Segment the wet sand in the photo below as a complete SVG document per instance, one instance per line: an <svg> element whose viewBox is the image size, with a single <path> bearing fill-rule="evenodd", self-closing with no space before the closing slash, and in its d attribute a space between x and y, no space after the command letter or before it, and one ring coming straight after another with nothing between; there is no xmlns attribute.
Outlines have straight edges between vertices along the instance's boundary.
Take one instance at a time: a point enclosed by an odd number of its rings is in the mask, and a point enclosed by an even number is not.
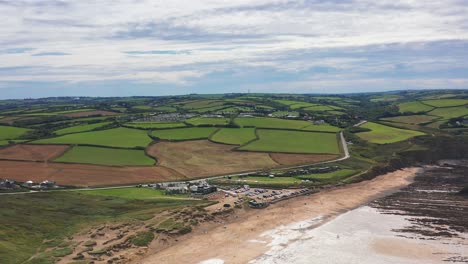
<svg viewBox="0 0 468 264"><path fill-rule="evenodd" d="M155 249L150 249L147 257L135 263L205 263L209 264L226 263L247 263L265 256L265 253L278 251L294 241L303 239L304 230L311 230L330 221L339 215L368 203L373 200L390 194L411 183L417 172L422 170L418 168L409 168L377 177L372 180L323 191L313 195L300 197L275 204L265 209L260 210L248 209L234 214L225 223L211 224L198 227L195 231L184 237L175 245L159 252Z"/></svg>

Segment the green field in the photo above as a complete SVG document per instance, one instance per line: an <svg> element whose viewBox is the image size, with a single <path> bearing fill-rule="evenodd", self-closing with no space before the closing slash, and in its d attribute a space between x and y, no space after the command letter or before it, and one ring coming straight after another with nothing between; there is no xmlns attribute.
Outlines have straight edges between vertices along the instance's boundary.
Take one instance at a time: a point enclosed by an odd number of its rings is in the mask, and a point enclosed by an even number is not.
<svg viewBox="0 0 468 264"><path fill-rule="evenodd" d="M468 107L464 106L460 106L458 107L438 108L428 113L428 114L443 117L441 118L447 119L465 116L466 115L468 115Z"/></svg>
<svg viewBox="0 0 468 264"><path fill-rule="evenodd" d="M166 195L164 190L155 190L151 188L143 188L132 187L128 188L119 188L109 189L77 191L82 194L91 195L108 196L129 199L147 200L150 199L171 199L188 198L188 194Z"/></svg>
<svg viewBox="0 0 468 264"><path fill-rule="evenodd" d="M370 142L378 144L382 144L393 143L406 140L413 137L417 136L424 135L424 133L417 131L401 129L392 127L370 122L368 122L360 127L366 128L372 131L357 133L359 137Z"/></svg>
<svg viewBox="0 0 468 264"><path fill-rule="evenodd" d="M186 123L196 126L204 125L208 125L215 126L215 125L224 126L228 124L229 124L230 120L229 118L214 118L200 117L197 117L193 118L186 120Z"/></svg>
<svg viewBox="0 0 468 264"><path fill-rule="evenodd" d="M175 112L178 110L174 107L166 106L162 106L158 107L155 107L154 110L164 112L173 113L171 112Z"/></svg>
<svg viewBox="0 0 468 264"><path fill-rule="evenodd" d="M240 150L274 152L297 153L309 153L332 154L339 154L340 150L336 134L332 133L307 132L297 131L269 130L259 129L257 132L259 139L248 144L240 148Z"/></svg>
<svg viewBox="0 0 468 264"><path fill-rule="evenodd" d="M426 105L418 101L410 101L412 102L407 102L399 104L398 107L400 112L403 113L414 113L427 112L435 108L428 105Z"/></svg>
<svg viewBox="0 0 468 264"><path fill-rule="evenodd" d="M4 146L9 145L10 141L13 143L20 143L26 141L24 140L0 140L0 146Z"/></svg>
<svg viewBox="0 0 468 264"><path fill-rule="evenodd" d="M220 128L213 127L192 127L188 128L182 128L170 129L154 131L153 130L152 135L161 139L166 140L185 140L202 139L206 139L217 130Z"/></svg>
<svg viewBox="0 0 468 264"><path fill-rule="evenodd" d="M326 111L335 110L329 106L322 105L318 105L316 106L309 107L302 109L305 111Z"/></svg>
<svg viewBox="0 0 468 264"><path fill-rule="evenodd" d="M430 105L436 107L447 107L460 106L468 104L468 99L440 99L436 100L429 100L421 101L425 104Z"/></svg>
<svg viewBox="0 0 468 264"><path fill-rule="evenodd" d="M57 135L61 135L73 133L84 132L93 130L107 125L111 123L112 122L105 122L101 123L98 123L82 125L75 126L62 129L53 132Z"/></svg>
<svg viewBox="0 0 468 264"><path fill-rule="evenodd" d="M256 138L255 132L255 128L223 128L219 130L213 135L212 135L210 139L215 142L221 143L225 144L240 145L244 144Z"/></svg>
<svg viewBox="0 0 468 264"><path fill-rule="evenodd" d="M434 120L439 118L435 116L423 115L411 115L407 116L399 116L387 118L382 118L381 120L400 123L414 124L418 124L427 123L433 120Z"/></svg>
<svg viewBox="0 0 468 264"><path fill-rule="evenodd" d="M311 125L311 123L306 121L298 120L291 120L274 118L260 117L248 117L244 118L237 118L233 121L237 124L242 127L247 127L268 128L291 129L300 129Z"/></svg>
<svg viewBox="0 0 468 264"><path fill-rule="evenodd" d="M0 140L16 139L22 136L28 132L31 130L29 129L21 128L17 127L7 126L0 126Z"/></svg>
<svg viewBox="0 0 468 264"><path fill-rule="evenodd" d="M148 136L146 131L126 128L116 128L107 130L70 134L58 137L46 139L43 139L32 142L34 144L70 144L91 145L115 147L128 148L145 147L153 140Z"/></svg>
<svg viewBox="0 0 468 264"><path fill-rule="evenodd" d="M126 123L125 126L134 127L134 128L151 129L157 129L176 128L184 127L187 125L181 122L166 123L158 122L133 122L131 123Z"/></svg>
<svg viewBox="0 0 468 264"><path fill-rule="evenodd" d="M81 146L77 146L69 150L63 155L53 161L68 163L79 163L100 165L119 166L150 166L155 164L155 160L145 155L144 150L121 149Z"/></svg>
<svg viewBox="0 0 468 264"><path fill-rule="evenodd" d="M195 101L189 102L183 105L182 108L187 109L197 109L213 107L220 106L224 104L224 102L217 100L199 100Z"/></svg>
<svg viewBox="0 0 468 264"><path fill-rule="evenodd" d="M49 193L22 194L2 196L2 208L0 212L0 232L1 236L0 247L1 264L23 263L27 264L54 263L58 260L54 256L64 251L64 248L43 252L49 247L65 244L65 250L69 244L64 243L68 237L79 231L84 227L90 227L107 222L126 222L139 221L150 218L155 214L165 210L180 208L184 206L204 206L210 202L184 199L152 198L144 200L98 195L92 195L76 192L53 192Z"/></svg>
<svg viewBox="0 0 468 264"><path fill-rule="evenodd" d="M327 132L337 132L341 130L340 128L326 124L320 125L319 125L312 124L308 126L301 129L301 130L310 131Z"/></svg>

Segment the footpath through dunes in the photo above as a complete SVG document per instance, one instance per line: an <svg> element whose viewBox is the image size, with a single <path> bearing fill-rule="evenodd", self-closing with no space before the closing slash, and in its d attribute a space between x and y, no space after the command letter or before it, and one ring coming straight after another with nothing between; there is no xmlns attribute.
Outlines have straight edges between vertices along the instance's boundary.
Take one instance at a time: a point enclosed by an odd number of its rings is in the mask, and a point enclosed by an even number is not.
<svg viewBox="0 0 468 264"><path fill-rule="evenodd" d="M240 264L248 263L267 252L276 246L283 246L281 242L289 242L298 233L303 233L301 223L310 228L323 224L344 212L358 207L378 198L383 197L411 183L419 168L410 168L379 176L371 180L327 190L308 196L303 196L273 204L262 210L248 209L244 211L238 211L227 218L225 222L203 225L199 227L185 237L180 238L178 244L158 252L157 248L149 248L148 256L134 263L158 263L162 264L183 263L221 263ZM287 263L286 259L277 258L277 262L268 263Z"/></svg>
<svg viewBox="0 0 468 264"><path fill-rule="evenodd" d="M20 144L2 148L0 148L0 159L7 160L37 161L46 161L51 160L59 156L67 150L70 147L66 145L32 145Z"/></svg>
<svg viewBox="0 0 468 264"><path fill-rule="evenodd" d="M160 181L170 181L187 179L185 176L171 169L159 166L133 167L117 167L77 164L51 163L47 163L20 161L10 161L0 160L0 175L22 182L31 180L37 182L48 180L55 181L60 185L83 187L89 187L125 185L129 185L139 183L146 183Z"/></svg>

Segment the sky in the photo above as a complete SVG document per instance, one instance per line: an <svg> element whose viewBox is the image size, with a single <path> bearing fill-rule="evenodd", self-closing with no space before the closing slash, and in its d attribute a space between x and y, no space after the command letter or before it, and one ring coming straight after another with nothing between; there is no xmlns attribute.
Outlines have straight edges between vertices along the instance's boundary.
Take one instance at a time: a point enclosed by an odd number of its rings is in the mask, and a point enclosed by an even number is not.
<svg viewBox="0 0 468 264"><path fill-rule="evenodd" d="M125 96L144 95L152 96L197 93L203 94L240 92L283 93L342 93L416 89L468 89L468 0L335 0L331 1L309 0L294 1L282 0L82 0L76 1L54 0L0 0L1 25L0 30L0 99L60 96Z"/></svg>

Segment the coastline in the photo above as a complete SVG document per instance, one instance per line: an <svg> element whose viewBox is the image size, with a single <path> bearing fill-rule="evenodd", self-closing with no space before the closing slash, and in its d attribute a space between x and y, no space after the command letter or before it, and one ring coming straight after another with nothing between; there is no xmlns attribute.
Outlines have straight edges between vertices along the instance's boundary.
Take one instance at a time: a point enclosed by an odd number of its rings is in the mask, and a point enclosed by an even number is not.
<svg viewBox="0 0 468 264"><path fill-rule="evenodd" d="M322 225L342 214L366 204L375 199L383 197L395 192L411 183L418 172L422 172L422 168L416 167L412 167L379 176L371 180L328 189L309 196L304 196L280 202L262 210L245 209L237 211L228 217L225 222L203 224L195 229L192 233L180 238L178 242L172 246L158 252L156 248L150 247L145 257L133 263L202 263L208 264L227 263L247 263L261 256L271 250L276 246L282 246L293 241L298 238L293 235L289 237L267 235L282 229L312 229Z"/></svg>

